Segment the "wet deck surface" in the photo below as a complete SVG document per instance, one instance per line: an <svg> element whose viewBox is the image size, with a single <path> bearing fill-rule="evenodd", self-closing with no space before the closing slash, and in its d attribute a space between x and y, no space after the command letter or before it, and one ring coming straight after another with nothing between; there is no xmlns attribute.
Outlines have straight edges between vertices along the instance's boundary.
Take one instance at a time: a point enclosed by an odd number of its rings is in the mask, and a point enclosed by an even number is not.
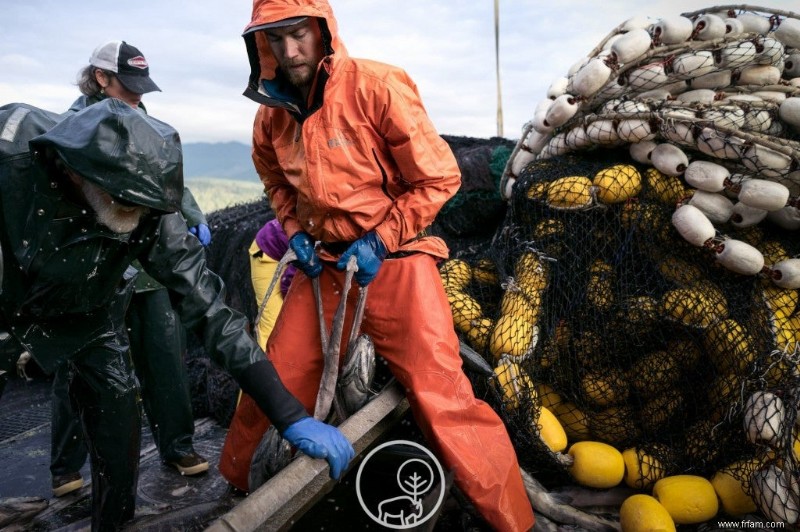
<svg viewBox="0 0 800 532"><path fill-rule="evenodd" d="M59 498L53 498L49 468L50 454L50 382L38 379L27 383L16 379L9 383L1 400L0 431L0 460L4 471L0 478L0 497L40 497L49 501L49 506L25 526L26 530L40 531L63 530L79 530L88 526L90 521L91 478L88 461L82 469L85 486L72 494ZM153 443L149 428L143 426L136 518L130 529L143 530L152 526L161 529L172 526L176 530L202 530L209 523L227 511L242 499L242 495L232 490L218 472L217 465L226 430L207 417L196 421L194 444L197 451L209 460L209 472L193 477L182 476L174 469L162 463Z"/></svg>
<svg viewBox="0 0 800 532"><path fill-rule="evenodd" d="M48 501L48 507L18 530L66 532L89 529L91 510L91 478L88 461L82 469L85 486L72 494L59 498L52 497L50 470L50 380L36 379L26 383L19 379L11 379L0 402L0 461L3 465L0 477L0 498L15 497L39 497ZM209 471L196 477L184 477L161 462L147 425L143 424L136 516L126 529L139 531L172 530L187 532L202 530L241 501L245 495L229 487L218 471L219 456L227 430L208 417L196 420L194 443L196 450L209 461ZM292 525L292 530L387 530L368 518L358 504L355 491L356 468L353 468L332 491ZM438 520L425 528L436 531L470 530L475 531L489 530L482 522L459 504L456 498L448 497ZM421 441L418 430L409 416L387 435L387 439L408 439Z"/></svg>

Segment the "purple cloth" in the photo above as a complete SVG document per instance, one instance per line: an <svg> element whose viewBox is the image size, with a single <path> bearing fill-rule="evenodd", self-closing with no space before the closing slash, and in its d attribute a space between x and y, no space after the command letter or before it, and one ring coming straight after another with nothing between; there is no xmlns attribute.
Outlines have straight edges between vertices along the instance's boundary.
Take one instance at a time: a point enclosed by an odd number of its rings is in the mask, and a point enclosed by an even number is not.
<svg viewBox="0 0 800 532"><path fill-rule="evenodd" d="M260 250L274 260L279 261L284 255L289 247L288 238L277 219L272 219L263 226L256 235L255 240ZM280 286L281 293L285 296L297 269L293 265L289 264L282 275Z"/></svg>

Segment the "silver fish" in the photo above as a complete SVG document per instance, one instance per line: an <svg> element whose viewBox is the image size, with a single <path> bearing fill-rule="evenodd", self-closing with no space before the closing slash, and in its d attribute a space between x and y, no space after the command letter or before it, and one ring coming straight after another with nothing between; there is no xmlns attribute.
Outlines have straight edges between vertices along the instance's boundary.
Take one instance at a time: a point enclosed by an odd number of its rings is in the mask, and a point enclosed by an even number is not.
<svg viewBox="0 0 800 532"><path fill-rule="evenodd" d="M493 374L493 368L487 363L485 359L468 345L461 341L460 344L460 355L466 367L483 375L489 376Z"/></svg>
<svg viewBox="0 0 800 532"><path fill-rule="evenodd" d="M560 526L543 515L538 513L535 518L536 519L534 525L533 532L558 532L562 529Z"/></svg>
<svg viewBox="0 0 800 532"><path fill-rule="evenodd" d="M263 436L252 457L248 478L248 485L251 492L258 488L284 468L291 460L291 445L280 434L274 426L270 426Z"/></svg>
<svg viewBox="0 0 800 532"><path fill-rule="evenodd" d="M573 525L593 531L616 531L621 530L620 521L591 514L564 503L551 495L532 475L520 468L524 485L533 508L537 514L543 515L559 524L568 525Z"/></svg>
<svg viewBox="0 0 800 532"><path fill-rule="evenodd" d="M362 334L357 337L348 353L348 357L338 381L337 390L338 397L347 415L351 415L367 403L371 394L371 385L374 377L376 364L374 344L370 336L366 334Z"/></svg>
<svg viewBox="0 0 800 532"><path fill-rule="evenodd" d="M354 273L358 269L355 256L351 256L347 265L341 299L334 315L331 334L326 341L324 331L321 324L321 333L322 345L328 347L323 352L324 367L314 411L314 417L321 421L326 419L332 407L336 401L337 381L339 372L340 352L339 348L343 333L346 302ZM366 287L360 287L359 292L359 305L362 309L366 295ZM352 336L360 325L360 319L356 318L348 343L348 346L353 344L354 340ZM321 295L316 293L318 310L322 308ZM342 419L340 411L336 415ZM319 314L322 321L322 314L320 310Z"/></svg>
<svg viewBox="0 0 800 532"><path fill-rule="evenodd" d="M166 511L162 508L154 508L150 514L146 513L148 508L137 508L135 519L125 524L122 530L124 532L153 532L187 530L204 530L218 518L233 508L234 501L227 498L222 500L215 500L172 509L168 506ZM60 527L59 532L69 532Z"/></svg>
<svg viewBox="0 0 800 532"><path fill-rule="evenodd" d="M49 504L47 500L39 497L14 497L12 498L0 498L0 528L9 527L20 527L28 522L39 513L46 508Z"/></svg>
<svg viewBox="0 0 800 532"><path fill-rule="evenodd" d="M627 498L639 492L626 486L618 486L601 490L588 488L584 488L579 486L567 486L560 489L549 492L555 502L579 508L614 508L618 509Z"/></svg>

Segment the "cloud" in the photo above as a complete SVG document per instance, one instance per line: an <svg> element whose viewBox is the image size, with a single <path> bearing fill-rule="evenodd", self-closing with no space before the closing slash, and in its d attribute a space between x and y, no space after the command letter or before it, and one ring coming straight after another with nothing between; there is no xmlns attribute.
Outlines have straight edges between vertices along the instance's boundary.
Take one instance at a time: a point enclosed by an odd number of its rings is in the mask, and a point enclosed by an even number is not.
<svg viewBox="0 0 800 532"><path fill-rule="evenodd" d="M86 64L92 48L110 39L124 39L143 50L150 63L152 76L164 91L144 97L151 114L176 126L185 141L214 140L250 141L255 104L241 96L250 71L241 33L250 18L250 0L195 0L183 3L145 0L134 3L104 3L101 9L93 3L31 0L3 4L4 29L0 36L0 104L20 100L56 111L64 110L78 95L73 82L79 69ZM449 0L404 0L400 3L369 0L331 0L341 35L351 55L391 63L405 69L415 81L437 129L444 134L484 137L496 134L497 97L494 10L493 2L453 2ZM635 16L664 17L699 9L696 0L659 0L635 3L628 0L562 0L558 2L500 0L500 70L505 137L516 138L552 82L588 53L619 24ZM797 0L777 0L772 3L776 9L792 9Z"/></svg>
<svg viewBox="0 0 800 532"><path fill-rule="evenodd" d="M11 54L0 55L0 68L11 77L22 74L29 75L42 69L43 65L35 58L27 55L13 53Z"/></svg>

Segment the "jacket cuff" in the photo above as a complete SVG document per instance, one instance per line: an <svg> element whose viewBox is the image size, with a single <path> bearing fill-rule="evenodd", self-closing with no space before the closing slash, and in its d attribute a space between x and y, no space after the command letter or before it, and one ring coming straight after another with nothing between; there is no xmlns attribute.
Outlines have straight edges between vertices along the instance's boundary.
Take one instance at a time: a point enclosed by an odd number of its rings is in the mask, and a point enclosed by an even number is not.
<svg viewBox="0 0 800 532"><path fill-rule="evenodd" d="M299 232L304 231L303 227L295 220L291 219L287 219L282 222L283 229L289 240L293 236Z"/></svg>
<svg viewBox="0 0 800 532"><path fill-rule="evenodd" d="M395 237L395 233L388 228L385 223L374 228L374 230L382 242L388 254L396 252L399 248L399 243Z"/></svg>
<svg viewBox="0 0 800 532"><path fill-rule="evenodd" d="M262 411L281 434L289 426L299 420L309 416L304 407L285 387L280 379L274 366L269 360L265 359L253 363L242 371L238 379L239 384L243 391L252 397Z"/></svg>

